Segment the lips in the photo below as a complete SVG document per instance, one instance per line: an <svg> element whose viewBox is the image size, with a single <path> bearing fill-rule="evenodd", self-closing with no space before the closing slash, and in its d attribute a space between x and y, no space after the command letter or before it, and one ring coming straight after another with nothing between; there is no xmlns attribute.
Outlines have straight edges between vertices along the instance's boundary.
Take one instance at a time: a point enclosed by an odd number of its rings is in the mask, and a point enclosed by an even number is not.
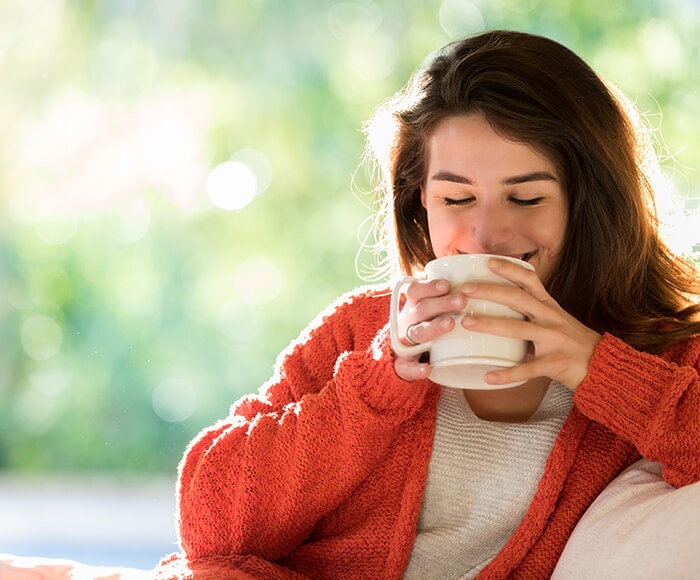
<svg viewBox="0 0 700 580"><path fill-rule="evenodd" d="M537 250L536 250L522 254L496 254L494 251L494 255L500 255L517 259L527 262L537 254ZM468 252L459 252L460 254L465 253L463 254L468 254Z"/></svg>

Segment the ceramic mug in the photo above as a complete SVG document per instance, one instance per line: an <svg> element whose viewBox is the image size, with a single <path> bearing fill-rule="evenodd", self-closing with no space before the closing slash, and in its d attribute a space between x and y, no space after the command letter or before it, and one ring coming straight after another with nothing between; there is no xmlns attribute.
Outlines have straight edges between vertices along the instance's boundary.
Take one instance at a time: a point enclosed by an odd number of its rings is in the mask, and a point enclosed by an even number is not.
<svg viewBox="0 0 700 580"><path fill-rule="evenodd" d="M469 298L465 309L451 314L456 323L452 330L430 341L413 346L405 346L398 335L398 306L402 287L418 279L408 276L396 282L392 292L390 318L391 340L394 351L401 356L413 356L429 352L431 369L430 379L440 385L465 389L502 389L517 386L523 382L495 385L489 385L484 380L484 375L487 371L511 367L524 361L527 353L527 341L519 339L476 332L463 327L460 320L466 315L524 319L523 315L504 305L485 300ZM444 257L429 262L424 269L428 280L445 279L451 283L451 293L459 293L463 284L469 282L479 283L484 282L509 285L514 284L490 271L488 267L488 259L495 258L508 261L530 270L534 270L533 266L525 261L509 257L484 254L465 254Z"/></svg>

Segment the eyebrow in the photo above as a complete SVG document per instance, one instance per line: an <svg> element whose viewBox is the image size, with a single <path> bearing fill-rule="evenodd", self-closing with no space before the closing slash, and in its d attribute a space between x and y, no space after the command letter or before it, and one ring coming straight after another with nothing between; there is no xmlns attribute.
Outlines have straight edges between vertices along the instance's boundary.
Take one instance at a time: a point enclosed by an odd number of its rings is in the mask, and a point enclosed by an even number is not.
<svg viewBox="0 0 700 580"><path fill-rule="evenodd" d="M504 179L501 183L503 185L514 185L531 182L542 181L558 181L556 177L547 171L536 171L524 174L512 176ZM469 178L446 171L439 171L430 178L434 181L445 181L469 185L474 185L474 182Z"/></svg>

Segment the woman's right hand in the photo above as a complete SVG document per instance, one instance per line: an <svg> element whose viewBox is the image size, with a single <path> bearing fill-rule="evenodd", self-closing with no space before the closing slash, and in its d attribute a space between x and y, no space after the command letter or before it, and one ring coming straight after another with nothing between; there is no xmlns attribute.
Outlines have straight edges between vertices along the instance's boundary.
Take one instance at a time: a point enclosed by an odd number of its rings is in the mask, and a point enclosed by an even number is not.
<svg viewBox="0 0 700 580"><path fill-rule="evenodd" d="M446 280L434 280L428 281L418 280L406 285L403 303L400 308L397 320L399 334L401 342L408 346L424 343L430 341L454 328L456 320L449 314L466 308L466 297L462 294L450 294L450 283ZM431 366L426 362L422 362L422 355L402 356L394 351L394 367L398 377L410 381L429 378Z"/></svg>

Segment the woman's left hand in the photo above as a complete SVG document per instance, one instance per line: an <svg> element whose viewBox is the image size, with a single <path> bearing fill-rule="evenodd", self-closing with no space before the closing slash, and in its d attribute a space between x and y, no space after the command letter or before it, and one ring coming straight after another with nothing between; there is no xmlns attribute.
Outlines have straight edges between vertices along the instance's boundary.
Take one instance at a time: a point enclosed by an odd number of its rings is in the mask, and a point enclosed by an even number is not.
<svg viewBox="0 0 700 580"><path fill-rule="evenodd" d="M518 287L485 283L468 283L463 286L462 291L467 297L493 301L507 306L525 316L525 320L501 318L465 316L462 321L463 326L468 329L489 334L518 338L532 342L533 350L526 362L507 369L486 373L485 382L495 385L528 380L539 377L548 377L563 384L572 390L576 389L588 372L588 365L595 349L602 336L584 325L564 310L546 291L536 273L504 260L491 259L488 266L493 272L514 283Z"/></svg>

